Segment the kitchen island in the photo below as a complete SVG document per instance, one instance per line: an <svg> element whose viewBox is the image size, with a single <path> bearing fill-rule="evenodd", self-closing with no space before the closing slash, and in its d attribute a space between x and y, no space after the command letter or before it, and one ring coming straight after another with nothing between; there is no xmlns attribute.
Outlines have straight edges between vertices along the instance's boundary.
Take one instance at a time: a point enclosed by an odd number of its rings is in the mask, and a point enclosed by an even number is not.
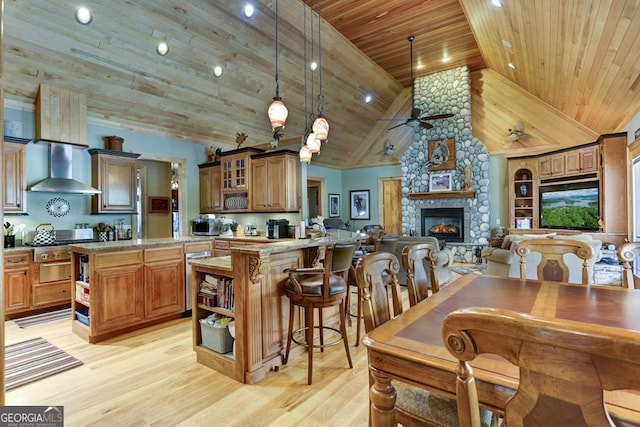
<svg viewBox="0 0 640 427"><path fill-rule="evenodd" d="M339 240L351 240L351 232L337 236L314 240L309 239L278 241L272 243L233 247L229 257L202 259L191 261L194 278L192 292L193 320L193 345L198 361L242 383L253 384L264 378L271 369L277 370L282 363L286 339L288 304L283 288L288 269L315 264L326 245ZM200 321L213 313L232 318L235 324L235 352L221 353L203 345L203 333ZM198 297L200 284L204 280L230 285L233 293L233 305L225 306L220 301L204 300ZM339 314L326 309L325 323L330 323Z"/></svg>

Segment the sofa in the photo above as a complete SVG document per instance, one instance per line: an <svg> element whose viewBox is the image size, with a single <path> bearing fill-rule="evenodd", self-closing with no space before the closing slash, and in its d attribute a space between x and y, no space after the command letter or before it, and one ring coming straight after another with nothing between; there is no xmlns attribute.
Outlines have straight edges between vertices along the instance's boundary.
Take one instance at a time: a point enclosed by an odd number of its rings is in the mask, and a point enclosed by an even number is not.
<svg viewBox="0 0 640 427"><path fill-rule="evenodd" d="M594 238L590 235L586 234L566 235L559 235L555 233L548 233L546 234L515 234L505 236L501 247L488 247L483 249L481 255L487 266L486 271L487 274L505 277L520 277L520 258L515 253L515 249L519 241L530 239L537 239L546 238L550 239L581 240L585 241L592 247L594 254L592 258L588 261L589 283L593 283L593 274L594 264L600 260L601 254L602 241ZM582 262L578 257L573 254L565 254L564 261L569 268L569 283L581 283L582 266ZM525 261L527 278L536 278L536 266L539 264L541 257L540 253L533 252L525 258Z"/></svg>
<svg viewBox="0 0 640 427"><path fill-rule="evenodd" d="M435 247L438 251L434 268L440 284L441 285L448 283L451 278L451 273L450 268L454 261L454 256L451 250L447 248L439 249L439 241L434 237L394 236L389 235L381 237L377 251L388 252L394 254L400 263L400 270L398 274L398 280L401 285L406 285L407 281L407 275L402 262L402 251L405 246L421 243L428 243Z"/></svg>

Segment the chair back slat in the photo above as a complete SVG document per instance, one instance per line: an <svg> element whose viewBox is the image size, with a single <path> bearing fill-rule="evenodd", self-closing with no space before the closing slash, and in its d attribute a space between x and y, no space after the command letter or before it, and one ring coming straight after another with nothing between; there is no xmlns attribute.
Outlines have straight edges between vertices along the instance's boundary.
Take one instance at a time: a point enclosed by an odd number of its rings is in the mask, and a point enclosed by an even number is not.
<svg viewBox="0 0 640 427"><path fill-rule="evenodd" d="M443 341L449 352L459 360L457 387L459 426L478 426L478 401L476 387L470 362L483 353L496 354L520 367L519 385L514 395L505 405L505 421L508 426L526 425L541 426L613 426L604 403L604 390L640 390L640 333L622 329L567 320L549 319L500 309L471 307L452 312L444 320L442 330Z"/></svg>
<svg viewBox="0 0 640 427"><path fill-rule="evenodd" d="M437 250L433 245L424 243L419 244L404 246L402 253L402 257L403 265L407 273L407 284L410 306L414 305L428 297L429 286L434 294L439 291L439 283L434 267L437 255Z"/></svg>
<svg viewBox="0 0 640 427"><path fill-rule="evenodd" d="M586 242L578 240L560 239L543 239L532 239L524 240L518 243L515 249L516 254L520 257L520 278L527 278L526 263L526 258L533 252L537 252L541 254L541 259L536 269L538 280L543 280L564 282L568 282L569 278L569 267L565 260L565 254L573 254L581 260L581 284L589 284L589 261L593 256L593 248Z"/></svg>
<svg viewBox="0 0 640 427"><path fill-rule="evenodd" d="M358 286L362 292L362 297L365 326L365 331L369 332L402 312L400 292L397 276L399 269L399 262L394 254L383 252L369 253L359 260L356 269L356 277ZM389 301L389 292L391 292L392 306Z"/></svg>

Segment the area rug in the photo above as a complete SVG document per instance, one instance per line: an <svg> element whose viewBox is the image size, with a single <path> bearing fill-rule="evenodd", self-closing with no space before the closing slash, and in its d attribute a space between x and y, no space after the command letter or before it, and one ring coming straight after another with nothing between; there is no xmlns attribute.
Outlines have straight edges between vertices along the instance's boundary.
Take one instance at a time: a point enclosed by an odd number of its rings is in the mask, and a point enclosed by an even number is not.
<svg viewBox="0 0 640 427"><path fill-rule="evenodd" d="M71 308L64 309L40 314L12 320L21 328L25 328L39 324L61 320L71 319Z"/></svg>
<svg viewBox="0 0 640 427"><path fill-rule="evenodd" d="M451 271L455 272L461 275L472 274L484 274L484 266L482 265L477 265L467 264L463 266L454 266L450 267Z"/></svg>
<svg viewBox="0 0 640 427"><path fill-rule="evenodd" d="M42 338L36 338L22 342L9 345L5 348L6 390L8 391L18 387L67 370L82 365L82 362Z"/></svg>

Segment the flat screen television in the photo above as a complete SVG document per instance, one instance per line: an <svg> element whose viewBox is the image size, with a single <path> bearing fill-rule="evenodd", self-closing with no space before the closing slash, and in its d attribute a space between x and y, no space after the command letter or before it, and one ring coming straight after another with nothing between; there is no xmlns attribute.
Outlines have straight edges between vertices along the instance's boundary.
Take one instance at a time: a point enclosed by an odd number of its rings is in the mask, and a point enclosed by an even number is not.
<svg viewBox="0 0 640 427"><path fill-rule="evenodd" d="M598 220L600 216L599 195L599 181L589 181L589 182L543 185L539 186L540 200L540 227L545 228L573 229L578 230L599 230Z"/></svg>

